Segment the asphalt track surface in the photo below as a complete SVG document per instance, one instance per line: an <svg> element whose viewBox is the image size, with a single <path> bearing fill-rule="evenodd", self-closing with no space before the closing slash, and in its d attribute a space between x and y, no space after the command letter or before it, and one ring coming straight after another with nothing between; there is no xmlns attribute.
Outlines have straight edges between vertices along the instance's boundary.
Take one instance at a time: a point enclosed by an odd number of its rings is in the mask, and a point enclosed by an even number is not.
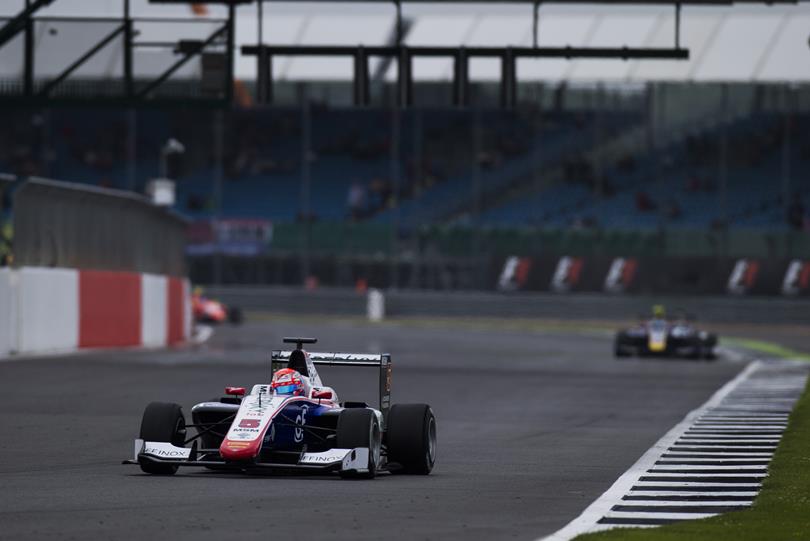
<svg viewBox="0 0 810 541"><path fill-rule="evenodd" d="M251 322L239 328L221 328L208 345L201 348L150 352L110 352L0 362L0 539L404 539L535 539L559 529L592 502L669 429L743 368L743 363L612 359L609 336L561 332L483 331L448 325L372 324L303 320ZM371 481L345 481L335 477L262 477L184 469L175 478L149 476L119 462L130 456L144 406L152 400L177 401L188 414L192 404L221 394L224 385L248 385L268 379L268 350L279 346L282 335L317 335L319 350L393 353L393 402L430 402L437 416L439 444L437 465L432 476L383 476ZM376 387L373 369L333 368L320 372L326 383L337 388L343 399L374 399Z"/></svg>

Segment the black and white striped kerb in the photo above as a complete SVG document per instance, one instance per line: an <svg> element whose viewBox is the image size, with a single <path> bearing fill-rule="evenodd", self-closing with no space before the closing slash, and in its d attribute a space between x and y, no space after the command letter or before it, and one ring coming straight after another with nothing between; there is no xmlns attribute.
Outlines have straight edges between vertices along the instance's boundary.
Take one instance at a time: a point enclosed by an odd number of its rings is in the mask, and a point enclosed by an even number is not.
<svg viewBox="0 0 810 541"><path fill-rule="evenodd" d="M546 539L556 541L572 538L582 533L616 527L650 527L744 509L752 504L766 475L769 463L787 425L789 414L803 391L810 368L808 364L788 361L756 361L719 391L702 407L692 412L653 447L604 494L577 519L561 530Z"/></svg>

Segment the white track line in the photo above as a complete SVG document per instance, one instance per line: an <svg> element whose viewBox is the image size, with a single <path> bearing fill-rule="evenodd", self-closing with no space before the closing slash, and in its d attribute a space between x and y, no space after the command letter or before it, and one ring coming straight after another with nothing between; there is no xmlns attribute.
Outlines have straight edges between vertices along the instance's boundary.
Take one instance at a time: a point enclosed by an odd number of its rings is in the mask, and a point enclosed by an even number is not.
<svg viewBox="0 0 810 541"><path fill-rule="evenodd" d="M653 466L660 456L667 451L696 420L706 413L709 408L719 405L722 400L762 365L760 361L754 361L720 389L703 405L690 413L679 423L672 428L656 443L602 495L582 512L582 514L560 530L544 538L544 541L567 541L592 529L602 517L606 517L613 505L634 486L638 484L638 480L649 468Z"/></svg>
<svg viewBox="0 0 810 541"><path fill-rule="evenodd" d="M696 501L668 500L652 500L648 501L638 500L623 500L617 505L639 507L692 507L721 506L725 507L729 506L750 507L753 501L719 500Z"/></svg>
<svg viewBox="0 0 810 541"><path fill-rule="evenodd" d="M684 452L679 451L675 452L668 452L661 456L663 460L674 459L678 459L696 456L709 455L718 459L732 459L736 458L747 459L752 459L761 458L768 459L773 456L774 452L747 452L743 453L727 452L712 452L708 451L702 452Z"/></svg>
<svg viewBox="0 0 810 541"><path fill-rule="evenodd" d="M692 470L696 471L707 470L722 470L745 471L765 471L767 466L747 466L736 464L730 464L727 466L718 466L710 464L656 464L654 468L650 468L649 472L652 473L665 472L675 470Z"/></svg>
<svg viewBox="0 0 810 541"><path fill-rule="evenodd" d="M753 500L758 493L756 490L746 491L719 491L713 492L711 491L701 492L691 495L682 491L631 491L624 497L631 496L634 498L649 497L649 498L660 497L690 497L688 496L701 497L707 496L714 497L749 497ZM644 501L642 500L627 500L623 499L622 501Z"/></svg>
<svg viewBox="0 0 810 541"><path fill-rule="evenodd" d="M570 523L541 541L567 541L583 533L618 527L647 527L669 522L714 516L727 510L745 508L751 505L761 487L761 482L767 475L768 465L787 425L790 412L804 389L808 371L799 365L766 364L756 360L719 390L701 407L691 412L652 447L603 494Z"/></svg>
<svg viewBox="0 0 810 541"><path fill-rule="evenodd" d="M669 488L700 488L710 486L714 487L733 488L759 488L762 484L758 482L743 482L721 483L709 481L654 481L641 480L634 482L631 490L637 490L646 487L661 487L665 486Z"/></svg>
<svg viewBox="0 0 810 541"><path fill-rule="evenodd" d="M604 514L605 518L617 518L640 519L652 519L657 520L661 519L668 520L690 520L702 518L706 518L717 515L719 513L674 513L672 512L648 513L628 512L614 511L610 511Z"/></svg>

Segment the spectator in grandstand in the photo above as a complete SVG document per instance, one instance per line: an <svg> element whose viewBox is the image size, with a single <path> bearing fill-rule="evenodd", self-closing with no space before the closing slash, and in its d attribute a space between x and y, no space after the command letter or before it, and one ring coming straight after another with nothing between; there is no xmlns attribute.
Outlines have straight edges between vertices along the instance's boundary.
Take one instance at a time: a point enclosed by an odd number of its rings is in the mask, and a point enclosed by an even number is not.
<svg viewBox="0 0 810 541"><path fill-rule="evenodd" d="M358 181L356 179L349 188L347 196L347 203L349 210L349 214L352 220L358 220L364 217L366 209L366 204L367 194L366 187Z"/></svg>
<svg viewBox="0 0 810 541"><path fill-rule="evenodd" d="M648 193L642 190L636 191L635 201L636 207L638 211L643 212L650 212L656 210L657 206L656 204Z"/></svg>
<svg viewBox="0 0 810 541"><path fill-rule="evenodd" d="M670 199L667 203L665 213L667 220L676 220L682 217L683 212L680 205L676 199Z"/></svg>
<svg viewBox="0 0 810 541"><path fill-rule="evenodd" d="M800 230L804 228L805 216L805 208L800 196L797 192L788 206L786 220L787 218L787 223L791 229Z"/></svg>
<svg viewBox="0 0 810 541"><path fill-rule="evenodd" d="M370 197L369 214L373 214L386 208L390 205L392 195L393 195L392 189L390 183L380 178L374 178L371 182L369 188Z"/></svg>
<svg viewBox="0 0 810 541"><path fill-rule="evenodd" d="M10 220L0 222L0 267L11 265L13 257L12 254L13 226Z"/></svg>

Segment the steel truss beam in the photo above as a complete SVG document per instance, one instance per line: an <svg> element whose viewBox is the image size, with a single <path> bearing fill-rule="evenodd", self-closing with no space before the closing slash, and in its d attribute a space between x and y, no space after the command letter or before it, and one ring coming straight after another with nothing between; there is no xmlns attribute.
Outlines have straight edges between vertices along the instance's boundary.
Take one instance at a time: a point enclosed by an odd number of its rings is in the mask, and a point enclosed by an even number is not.
<svg viewBox="0 0 810 541"><path fill-rule="evenodd" d="M39 93L39 97L47 97L55 87L56 87L78 68L117 37L126 31L127 27L125 24L117 28L95 45L82 56L75 61L58 76L45 85Z"/></svg>
<svg viewBox="0 0 810 541"><path fill-rule="evenodd" d="M501 59L501 104L505 107L514 107L517 97L517 74L516 63L519 58L576 58L685 60L689 58L689 50L681 48L581 47L414 47L396 46L322 46L286 45L282 46L260 45L248 45L241 48L242 55L262 57L267 65L271 65L274 56L309 56L350 57L354 59L354 100L357 105L368 105L368 57L378 56L397 61L398 69L397 94L399 104L405 106L413 105L413 87L412 64L415 57L446 57L454 60L453 99L455 105L464 106L469 105L469 58L474 57L492 57ZM268 86L263 95L269 100L272 96L272 74L267 68L264 75Z"/></svg>
<svg viewBox="0 0 810 541"><path fill-rule="evenodd" d="M40 9L52 3L55 0L35 0L31 3L28 3L24 9L17 15L6 23L0 30L0 48L4 45L20 32L24 30L31 20L34 13Z"/></svg>

